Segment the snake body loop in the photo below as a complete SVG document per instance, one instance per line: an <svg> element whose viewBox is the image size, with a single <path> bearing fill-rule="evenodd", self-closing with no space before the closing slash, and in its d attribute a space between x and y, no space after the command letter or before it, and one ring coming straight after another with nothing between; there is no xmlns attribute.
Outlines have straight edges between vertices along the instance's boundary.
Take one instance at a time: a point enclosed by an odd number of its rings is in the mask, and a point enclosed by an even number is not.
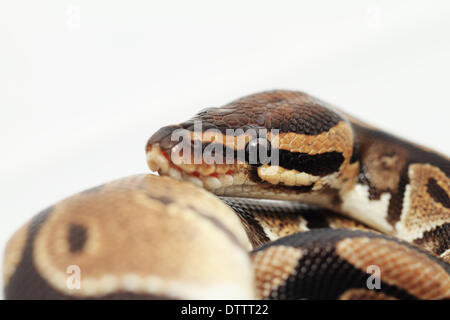
<svg viewBox="0 0 450 320"><path fill-rule="evenodd" d="M7 246L4 262L5 297L9 299L152 299L156 298L201 299L209 298L238 299L450 299L450 162L447 156L391 135L367 124L318 99L301 92L280 90L253 94L234 101L222 107L204 109L191 119L180 124L161 128L147 141L146 152L149 167L161 175L139 175L116 180L65 199L37 215L14 234ZM195 162L197 150L201 151L202 161ZM79 279L67 270L81 271Z"/></svg>

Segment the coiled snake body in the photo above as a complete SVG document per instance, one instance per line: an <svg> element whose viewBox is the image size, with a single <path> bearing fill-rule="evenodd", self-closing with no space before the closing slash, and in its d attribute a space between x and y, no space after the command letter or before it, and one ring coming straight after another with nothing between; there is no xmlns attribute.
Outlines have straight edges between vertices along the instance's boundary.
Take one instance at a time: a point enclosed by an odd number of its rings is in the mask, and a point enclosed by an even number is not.
<svg viewBox="0 0 450 320"><path fill-rule="evenodd" d="M147 299L151 298L210 299L450 299L450 163L448 157L385 133L305 93L290 91L270 91L244 97L220 108L204 109L189 121L160 129L149 140L146 149L148 165L160 175L137 175L110 182L70 197L39 213L14 234L7 245L4 261L4 296L9 299ZM191 143L188 150L173 135L182 131L182 139ZM264 161L261 151L277 156L276 161ZM202 150L203 161L195 162L195 150ZM200 121L202 126L200 133L195 127ZM258 155L250 161L252 149Z"/></svg>

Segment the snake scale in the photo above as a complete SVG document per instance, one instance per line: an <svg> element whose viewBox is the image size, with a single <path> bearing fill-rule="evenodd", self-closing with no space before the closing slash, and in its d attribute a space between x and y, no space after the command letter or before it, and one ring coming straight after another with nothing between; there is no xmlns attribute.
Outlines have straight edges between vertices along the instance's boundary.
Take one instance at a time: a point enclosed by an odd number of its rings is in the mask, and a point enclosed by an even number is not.
<svg viewBox="0 0 450 320"><path fill-rule="evenodd" d="M163 127L149 138L146 148L148 166L160 175L144 174L127 177L81 192L57 203L36 215L13 235L7 245L4 258L4 294L9 299L450 299L450 162L447 156L396 137L371 126L320 100L302 92L279 90L258 93L241 98L219 108L204 109L191 119L180 124ZM70 270L79 270L79 286L70 286L74 273ZM202 152L201 162L195 159L197 150Z"/></svg>

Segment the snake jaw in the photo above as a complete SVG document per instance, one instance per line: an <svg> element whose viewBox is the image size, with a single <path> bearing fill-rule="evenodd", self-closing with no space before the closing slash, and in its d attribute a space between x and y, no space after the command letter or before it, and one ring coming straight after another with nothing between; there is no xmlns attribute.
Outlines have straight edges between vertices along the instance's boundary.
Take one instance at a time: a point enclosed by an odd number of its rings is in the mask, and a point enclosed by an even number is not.
<svg viewBox="0 0 450 320"><path fill-rule="evenodd" d="M202 171L201 167L206 165L180 164L175 164L171 159L170 155L170 150L163 150L160 145L157 143L147 148L147 162L152 171L158 172L160 176L168 176L174 179L188 182L205 189L213 193L218 196L277 199L280 200L299 200L314 204L330 202L328 194L319 194L309 189L312 186L306 186L302 187L309 192L302 192L303 188L287 187L262 181L255 181L251 177L256 174L251 166L247 164L240 164L230 165L225 172L224 166L220 169L220 165L215 165L215 171L207 175L203 175L199 172L209 173L208 169Z"/></svg>
<svg viewBox="0 0 450 320"><path fill-rule="evenodd" d="M182 181L187 181L199 187L204 188L218 196L223 196L276 199L293 200L299 200L314 204L330 202L330 194L321 194L319 189L324 186L316 177L280 168L276 172L272 172L274 167L270 165L265 171L245 163L236 163L232 165L212 164L196 164L174 161L171 156L173 147L169 149L163 149L159 143L147 146L147 162L151 170L162 176L168 176L174 179ZM293 175L297 184L289 186L286 182L291 179L290 175Z"/></svg>
<svg viewBox="0 0 450 320"><path fill-rule="evenodd" d="M147 161L148 165L152 171L156 172L160 175L169 176L177 180L184 181L188 181L198 186L206 189L215 193L220 193L227 188L238 185L242 185L246 183L251 183L248 178L248 169L246 164L233 164L229 165L221 164L193 164L181 162L175 163L169 155L170 150L163 150L158 142L147 147Z"/></svg>

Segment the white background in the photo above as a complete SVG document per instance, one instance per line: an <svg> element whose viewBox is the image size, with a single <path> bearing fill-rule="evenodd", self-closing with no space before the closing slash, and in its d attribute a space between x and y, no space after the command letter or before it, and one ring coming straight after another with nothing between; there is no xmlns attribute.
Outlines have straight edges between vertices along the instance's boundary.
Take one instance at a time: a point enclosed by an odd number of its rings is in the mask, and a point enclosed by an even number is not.
<svg viewBox="0 0 450 320"><path fill-rule="evenodd" d="M148 137L160 127L185 120L204 107L218 106L243 95L267 89L282 88L303 90L390 131L449 154L448 126L450 101L450 2L446 0L425 1L220 1L92 1L43 0L39 1L0 0L0 180L0 250L14 230L39 210L73 193L109 180L136 173L148 172L143 149Z"/></svg>

